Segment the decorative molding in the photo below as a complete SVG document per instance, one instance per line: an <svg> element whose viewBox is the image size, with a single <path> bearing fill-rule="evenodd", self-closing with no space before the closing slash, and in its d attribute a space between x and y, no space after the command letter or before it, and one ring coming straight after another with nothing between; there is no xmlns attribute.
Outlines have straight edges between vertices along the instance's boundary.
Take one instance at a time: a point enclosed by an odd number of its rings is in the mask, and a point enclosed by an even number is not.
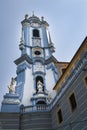
<svg viewBox="0 0 87 130"><path fill-rule="evenodd" d="M44 72L44 66L42 66L42 65L38 63L39 64L34 65L34 71L33 69L34 73L40 71L40 72Z"/></svg>
<svg viewBox="0 0 87 130"><path fill-rule="evenodd" d="M7 93L4 97L3 102L2 100L2 104L20 104L19 95L15 93L13 94L11 94Z"/></svg>
<svg viewBox="0 0 87 130"><path fill-rule="evenodd" d="M40 37L36 37L34 38L33 36L32 40L33 46L41 46L41 38Z"/></svg>
<svg viewBox="0 0 87 130"><path fill-rule="evenodd" d="M32 56L35 57L43 57L43 50L40 48L36 47L32 49ZM39 55L35 54L36 50L37 51L41 53Z"/></svg>
<svg viewBox="0 0 87 130"><path fill-rule="evenodd" d="M13 62L17 65L24 61L26 61L30 64L32 64L32 59L26 54L25 54Z"/></svg>
<svg viewBox="0 0 87 130"><path fill-rule="evenodd" d="M4 99L2 103L5 104L20 104L20 100L18 99L10 99L6 98L8 99Z"/></svg>

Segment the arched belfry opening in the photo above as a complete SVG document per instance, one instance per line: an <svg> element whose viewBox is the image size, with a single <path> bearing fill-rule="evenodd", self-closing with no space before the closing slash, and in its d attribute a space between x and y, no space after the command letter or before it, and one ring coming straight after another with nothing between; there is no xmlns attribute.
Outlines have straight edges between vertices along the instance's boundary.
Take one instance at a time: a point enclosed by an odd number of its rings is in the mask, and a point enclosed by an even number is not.
<svg viewBox="0 0 87 130"><path fill-rule="evenodd" d="M39 37L39 30L35 29L33 31L33 37Z"/></svg>
<svg viewBox="0 0 87 130"><path fill-rule="evenodd" d="M44 101L39 101L36 103L37 105L42 104L46 104L46 102Z"/></svg>
<svg viewBox="0 0 87 130"><path fill-rule="evenodd" d="M40 85L38 85L39 83L42 87L42 92L44 92L44 82L42 77L41 76L37 76L36 79L36 90L38 94L39 90L38 86Z"/></svg>

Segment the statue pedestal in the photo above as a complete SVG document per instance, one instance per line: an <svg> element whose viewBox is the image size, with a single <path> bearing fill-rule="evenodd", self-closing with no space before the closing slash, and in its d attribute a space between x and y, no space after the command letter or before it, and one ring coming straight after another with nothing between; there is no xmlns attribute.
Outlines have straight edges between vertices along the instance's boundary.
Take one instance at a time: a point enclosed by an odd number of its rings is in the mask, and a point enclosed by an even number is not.
<svg viewBox="0 0 87 130"><path fill-rule="evenodd" d="M47 96L48 95L42 92L40 92L38 93L33 95L32 99L31 97L32 105L36 106L34 105L36 105L40 103L41 104L48 104L46 102Z"/></svg>
<svg viewBox="0 0 87 130"><path fill-rule="evenodd" d="M20 110L20 104L19 95L15 93L6 93L6 95L4 95L4 99L3 99L1 108L1 112L19 112Z"/></svg>

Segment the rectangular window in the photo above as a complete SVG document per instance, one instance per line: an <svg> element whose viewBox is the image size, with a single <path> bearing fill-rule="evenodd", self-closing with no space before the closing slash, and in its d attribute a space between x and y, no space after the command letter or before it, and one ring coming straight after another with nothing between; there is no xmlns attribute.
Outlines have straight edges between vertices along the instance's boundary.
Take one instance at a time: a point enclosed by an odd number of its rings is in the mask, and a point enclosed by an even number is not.
<svg viewBox="0 0 87 130"><path fill-rule="evenodd" d="M61 109L59 109L57 113L59 124L63 121L63 118Z"/></svg>
<svg viewBox="0 0 87 130"><path fill-rule="evenodd" d="M76 109L77 105L74 93L73 92L69 98L70 106L71 106L71 110L74 111Z"/></svg>

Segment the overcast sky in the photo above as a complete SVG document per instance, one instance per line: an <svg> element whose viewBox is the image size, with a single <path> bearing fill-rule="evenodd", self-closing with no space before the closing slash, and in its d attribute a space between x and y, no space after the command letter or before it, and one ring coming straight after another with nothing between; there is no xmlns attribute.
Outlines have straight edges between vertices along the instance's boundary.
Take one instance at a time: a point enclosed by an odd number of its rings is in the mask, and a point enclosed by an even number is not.
<svg viewBox="0 0 87 130"><path fill-rule="evenodd" d="M17 59L20 55L19 47L20 41L21 27L21 23L20 23L24 18L25 14L29 14L29 16L31 16L33 10L35 13L35 15L39 17L44 16L46 21L48 22L50 26L49 29L51 34L51 38L55 46L56 50L55 54L54 56L60 61L70 61L74 55L84 39L87 35L87 0L0 0L0 101L1 101L4 94L8 91L7 87L10 83L11 77L15 77L16 75L16 66L13 61Z"/></svg>

